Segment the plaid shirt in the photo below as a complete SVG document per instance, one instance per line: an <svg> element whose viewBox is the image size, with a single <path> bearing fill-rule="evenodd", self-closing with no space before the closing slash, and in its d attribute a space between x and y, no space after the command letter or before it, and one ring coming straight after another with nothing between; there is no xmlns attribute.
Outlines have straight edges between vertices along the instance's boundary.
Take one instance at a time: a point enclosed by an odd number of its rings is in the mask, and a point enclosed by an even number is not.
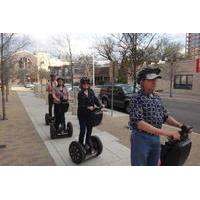
<svg viewBox="0 0 200 200"><path fill-rule="evenodd" d="M155 93L151 94L147 94L143 92L145 91L141 89L139 92L133 95L130 101L129 111L130 117L130 124L133 129L137 129L137 123L142 120L148 123L157 128L161 128L163 123L165 122L168 117L168 113L163 104L160 97L156 94Z"/></svg>

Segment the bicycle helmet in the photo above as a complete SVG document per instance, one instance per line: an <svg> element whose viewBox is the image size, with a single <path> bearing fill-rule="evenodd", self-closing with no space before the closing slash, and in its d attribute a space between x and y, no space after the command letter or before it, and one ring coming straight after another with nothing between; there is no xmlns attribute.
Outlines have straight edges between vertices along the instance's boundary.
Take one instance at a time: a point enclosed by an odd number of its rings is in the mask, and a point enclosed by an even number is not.
<svg viewBox="0 0 200 200"><path fill-rule="evenodd" d="M90 79L87 77L83 77L80 79L80 83L81 85L85 83L91 84L90 83Z"/></svg>

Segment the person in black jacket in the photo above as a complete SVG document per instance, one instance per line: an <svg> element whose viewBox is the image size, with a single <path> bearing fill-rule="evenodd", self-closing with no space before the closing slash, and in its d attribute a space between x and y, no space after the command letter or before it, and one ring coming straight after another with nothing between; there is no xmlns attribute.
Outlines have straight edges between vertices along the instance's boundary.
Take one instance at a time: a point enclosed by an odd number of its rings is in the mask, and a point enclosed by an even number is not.
<svg viewBox="0 0 200 200"><path fill-rule="evenodd" d="M85 143L86 148L90 148L92 153L93 150L93 147L90 138L92 132L91 117L92 110L93 112L96 106L100 107L101 105L99 101L95 95L93 90L90 87L90 81L87 77L83 77L80 81L80 86L81 90L78 94L78 116L80 128L79 141L82 144L84 144L84 139L86 136Z"/></svg>

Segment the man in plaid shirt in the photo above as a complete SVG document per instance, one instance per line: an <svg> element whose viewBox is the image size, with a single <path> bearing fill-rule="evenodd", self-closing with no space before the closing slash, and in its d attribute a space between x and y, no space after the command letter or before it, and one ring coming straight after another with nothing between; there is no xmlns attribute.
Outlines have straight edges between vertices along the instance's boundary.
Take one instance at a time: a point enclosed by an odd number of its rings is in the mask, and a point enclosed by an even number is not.
<svg viewBox="0 0 200 200"><path fill-rule="evenodd" d="M158 165L160 157L160 135L174 138L176 140L180 140L180 135L178 131L167 131L162 129L162 124L166 122L168 124L172 125L176 127L181 128L182 124L170 116L163 104L160 97L154 92L156 85L157 78L161 78L159 68L145 68L139 72L137 79L137 83L141 85L141 90L137 93L132 96L130 103L129 111L130 117L130 123L132 131L131 138L131 165L138 166L154 166Z"/></svg>

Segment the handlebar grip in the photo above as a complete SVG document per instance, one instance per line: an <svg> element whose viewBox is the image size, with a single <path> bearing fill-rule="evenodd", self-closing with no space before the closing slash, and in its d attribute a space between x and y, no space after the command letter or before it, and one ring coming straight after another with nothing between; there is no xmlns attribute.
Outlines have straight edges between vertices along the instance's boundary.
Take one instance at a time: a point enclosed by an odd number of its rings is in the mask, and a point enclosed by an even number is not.
<svg viewBox="0 0 200 200"><path fill-rule="evenodd" d="M182 125L181 129L181 133L189 133L190 131L193 127L192 126Z"/></svg>

